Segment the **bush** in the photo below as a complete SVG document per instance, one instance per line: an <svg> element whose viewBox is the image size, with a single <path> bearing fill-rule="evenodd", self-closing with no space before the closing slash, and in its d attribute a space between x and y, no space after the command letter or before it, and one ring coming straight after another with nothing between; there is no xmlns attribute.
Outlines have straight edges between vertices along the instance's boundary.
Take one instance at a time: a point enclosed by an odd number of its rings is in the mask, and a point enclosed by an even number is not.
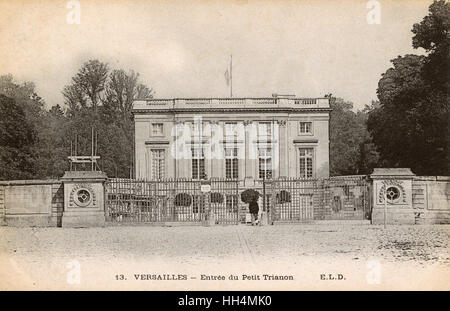
<svg viewBox="0 0 450 311"><path fill-rule="evenodd" d="M212 192L210 195L210 199L211 203L223 203L224 199L223 195L221 193L217 192Z"/></svg>
<svg viewBox="0 0 450 311"><path fill-rule="evenodd" d="M291 196L289 192L285 190L281 190L277 195L276 193L276 201L278 204L289 203L291 202Z"/></svg>
<svg viewBox="0 0 450 311"><path fill-rule="evenodd" d="M253 189L247 189L241 193L241 201L248 204L250 202L258 200L259 196L260 196L259 192Z"/></svg>
<svg viewBox="0 0 450 311"><path fill-rule="evenodd" d="M186 193L178 193L175 197L175 203L174 201L175 206L190 206L192 203L192 196Z"/></svg>

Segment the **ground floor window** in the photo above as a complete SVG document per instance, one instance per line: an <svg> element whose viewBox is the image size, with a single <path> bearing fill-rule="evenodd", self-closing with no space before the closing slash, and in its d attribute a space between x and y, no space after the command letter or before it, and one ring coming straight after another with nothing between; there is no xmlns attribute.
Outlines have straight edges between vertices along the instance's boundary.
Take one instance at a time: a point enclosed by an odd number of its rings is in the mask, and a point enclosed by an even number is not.
<svg viewBox="0 0 450 311"><path fill-rule="evenodd" d="M192 149L192 178L195 179L206 179L205 164L205 160L204 151L202 147L195 147L193 148Z"/></svg>
<svg viewBox="0 0 450 311"><path fill-rule="evenodd" d="M225 151L225 174L226 178L230 178L237 179L238 177L238 149L236 148L226 148Z"/></svg>
<svg viewBox="0 0 450 311"><path fill-rule="evenodd" d="M159 179L163 179L165 176L165 150L163 149L151 149L151 159L152 179L156 180Z"/></svg>
<svg viewBox="0 0 450 311"><path fill-rule="evenodd" d="M309 178L313 177L313 148L299 148L299 177L302 178Z"/></svg>
<svg viewBox="0 0 450 311"><path fill-rule="evenodd" d="M259 154L259 178L261 179L265 178L268 179L272 178L272 149L270 148L259 148L258 152Z"/></svg>

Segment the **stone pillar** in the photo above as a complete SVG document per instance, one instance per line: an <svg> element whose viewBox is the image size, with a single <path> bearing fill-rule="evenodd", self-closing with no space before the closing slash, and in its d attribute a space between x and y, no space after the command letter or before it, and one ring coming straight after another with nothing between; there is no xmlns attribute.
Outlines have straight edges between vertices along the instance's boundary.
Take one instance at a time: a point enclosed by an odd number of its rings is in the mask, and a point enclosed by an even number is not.
<svg viewBox="0 0 450 311"><path fill-rule="evenodd" d="M288 154L287 137L287 127L286 125L287 121L285 120L280 120L278 121L279 127L279 135L278 139L279 149L279 177L287 177L288 175L288 163L287 158Z"/></svg>
<svg viewBox="0 0 450 311"><path fill-rule="evenodd" d="M62 178L64 186L64 209L62 219L62 227L96 227L105 225L105 193L104 184L107 178L106 173L95 171L67 171Z"/></svg>
<svg viewBox="0 0 450 311"><path fill-rule="evenodd" d="M220 155L223 148L221 144L222 138L218 138L219 127L222 125L217 121L214 120L210 122L211 128L211 135L209 140L211 147L211 173L209 178L215 177L216 178L223 178L224 174L222 170L222 164L223 160Z"/></svg>
<svg viewBox="0 0 450 311"><path fill-rule="evenodd" d="M245 122L244 120L245 134L245 168L244 183L244 187L249 187L247 186L253 185L254 181L253 176L253 159L250 159L250 152L251 144L250 140L252 139L250 133L252 122L248 120L246 120Z"/></svg>
<svg viewBox="0 0 450 311"><path fill-rule="evenodd" d="M383 224L386 210L386 224L415 224L415 218L412 203L412 182L415 175L411 171L409 168L375 168L371 176L373 183L372 192L373 190L372 224Z"/></svg>

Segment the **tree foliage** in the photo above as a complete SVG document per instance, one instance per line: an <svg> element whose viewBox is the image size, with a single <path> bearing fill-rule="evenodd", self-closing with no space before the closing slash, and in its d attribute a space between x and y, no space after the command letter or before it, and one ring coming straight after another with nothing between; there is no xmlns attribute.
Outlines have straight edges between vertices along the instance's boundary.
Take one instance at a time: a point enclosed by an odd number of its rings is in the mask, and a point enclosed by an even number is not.
<svg viewBox="0 0 450 311"><path fill-rule="evenodd" d="M59 178L68 168L68 158L77 138L77 155L91 155L91 132L93 127L98 135L97 154L101 156L100 168L112 177L129 177L132 171L133 155L133 139L134 127L131 110L133 100L139 98L148 98L152 96L152 89L139 82L139 74L132 71L114 70L110 72L108 65L97 60L89 60L73 76L71 84L63 88L64 106L56 105L48 110L44 109L44 103L36 93L33 83L19 84L13 81L13 77L9 75L0 77L0 94L2 94L1 122L0 129L9 135L3 135L0 153L0 179L37 178ZM7 145L16 141L23 147ZM31 138L23 143L28 134ZM11 138L18 136L20 139Z"/></svg>
<svg viewBox="0 0 450 311"><path fill-rule="evenodd" d="M450 109L449 93L450 35L450 5L445 1L436 1L429 7L429 14L421 22L414 25L412 31L414 35L412 39L414 48L424 48L428 54L426 56L410 55L400 56L392 60L393 67L388 69L382 76L378 84L377 94L381 105L369 113L368 128L373 137L373 141L380 153L380 164L384 166L397 167L410 167L416 174L425 175L448 175L450 159L449 152L450 138L448 124Z"/></svg>
<svg viewBox="0 0 450 311"><path fill-rule="evenodd" d="M101 157L100 166L102 170L112 177L129 177L132 173L133 156L134 126L131 111L133 100L145 97L152 98L152 89L139 82L139 74L133 71L127 72L121 69L110 71L108 65L97 60L90 60L84 64L72 79L72 83L64 88L63 94L68 107L67 112L69 119L66 134L73 142L77 136L77 148L78 154L91 154L90 140L92 127L98 134L97 154Z"/></svg>
<svg viewBox="0 0 450 311"><path fill-rule="evenodd" d="M29 123L23 108L17 104L15 100L4 95L0 94L0 114L3 118L0 118L0 144L0 179L21 179L33 177L34 172L34 156L33 147L36 137L36 133L31 123Z"/></svg>
<svg viewBox="0 0 450 311"><path fill-rule="evenodd" d="M369 174L378 161L378 154L374 147L366 127L367 113L371 108L367 107L362 111L353 112L353 103L346 101L341 98L333 98L329 93L331 110L329 123L330 133L330 175L335 176L342 175Z"/></svg>

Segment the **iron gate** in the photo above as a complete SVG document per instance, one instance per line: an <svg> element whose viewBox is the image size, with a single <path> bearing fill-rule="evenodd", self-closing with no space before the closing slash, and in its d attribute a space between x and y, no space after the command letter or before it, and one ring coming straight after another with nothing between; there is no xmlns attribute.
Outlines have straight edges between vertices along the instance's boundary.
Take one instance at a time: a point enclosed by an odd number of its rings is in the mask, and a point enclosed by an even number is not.
<svg viewBox="0 0 450 311"><path fill-rule="evenodd" d="M210 192L202 192L202 181L186 179L171 179L152 181L129 179L109 179L106 184L106 219L111 222L135 222L139 223L164 222L204 222L214 219L216 224L237 224L244 221L248 206L240 201L240 193L245 189L240 181L231 179L212 179L206 182L210 185ZM371 211L369 181L363 176L348 176L324 179L296 179L280 178L266 181L266 205L269 216L272 221L297 222L316 220L365 220L370 219ZM262 194L262 187L255 188Z"/></svg>
<svg viewBox="0 0 450 311"><path fill-rule="evenodd" d="M341 177L333 177L326 179L277 179L270 182L270 187L272 202L271 216L273 221L285 221L289 222L296 221L323 220L366 220L370 219L371 212L370 195L370 185L365 176L343 176Z"/></svg>
<svg viewBox="0 0 450 311"><path fill-rule="evenodd" d="M135 222L139 223L164 222L200 222L205 221L214 214L215 223L222 224L238 224L238 180L210 179L211 192L205 193L201 191L202 181L186 179L170 179L154 181L116 178L107 180L106 187L106 220L112 222Z"/></svg>

